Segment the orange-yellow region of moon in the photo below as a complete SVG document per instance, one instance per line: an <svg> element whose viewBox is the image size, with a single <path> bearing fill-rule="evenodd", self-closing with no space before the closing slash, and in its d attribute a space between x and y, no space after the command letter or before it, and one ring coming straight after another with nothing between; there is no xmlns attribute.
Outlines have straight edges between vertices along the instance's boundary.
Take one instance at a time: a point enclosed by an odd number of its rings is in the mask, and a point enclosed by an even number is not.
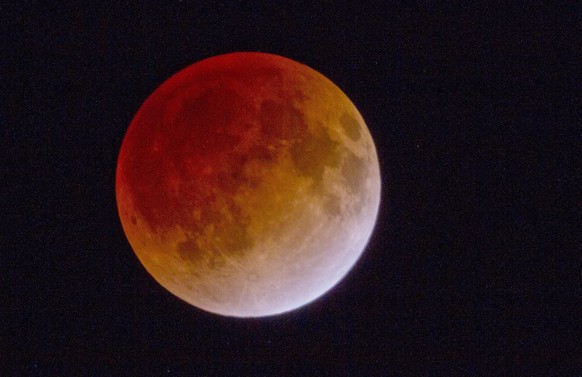
<svg viewBox="0 0 582 377"><path fill-rule="evenodd" d="M362 253L374 227L380 200L380 177L378 160L373 140L358 110L340 89L318 72L293 60L265 53L232 53L203 60L175 74L154 91L137 112L124 138L118 160L116 179L116 196L121 223L132 248L147 271L167 290L188 303L209 312L235 317L258 317L278 314L301 307L327 292L350 270Z"/></svg>

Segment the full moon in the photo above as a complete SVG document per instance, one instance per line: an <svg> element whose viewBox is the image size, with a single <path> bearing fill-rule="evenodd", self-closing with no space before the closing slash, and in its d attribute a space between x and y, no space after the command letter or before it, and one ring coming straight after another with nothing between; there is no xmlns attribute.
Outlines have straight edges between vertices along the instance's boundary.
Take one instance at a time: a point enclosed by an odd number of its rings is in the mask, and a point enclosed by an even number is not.
<svg viewBox="0 0 582 377"><path fill-rule="evenodd" d="M378 158L372 137L361 115L346 95L326 77L303 64L273 54L245 52L221 55L203 60L184 69L168 79L147 98L131 122L121 146L116 173L116 199L123 229L138 259L157 282L180 299L207 312L236 317L259 317L279 314L299 308L326 293L346 275L362 254L374 228L380 201L380 176Z"/></svg>

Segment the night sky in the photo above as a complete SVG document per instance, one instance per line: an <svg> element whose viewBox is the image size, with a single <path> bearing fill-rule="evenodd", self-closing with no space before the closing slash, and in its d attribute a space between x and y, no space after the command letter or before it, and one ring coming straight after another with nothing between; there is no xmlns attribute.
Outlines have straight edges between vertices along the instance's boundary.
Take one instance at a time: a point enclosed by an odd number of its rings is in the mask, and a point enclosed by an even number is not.
<svg viewBox="0 0 582 377"><path fill-rule="evenodd" d="M293 376L326 375L335 376L582 375L582 327L580 159L580 77L572 74L580 59L580 46L573 43L579 12L567 6L539 7L462 2L457 6L419 6L404 2L314 2L286 4L237 1L213 3L170 1L158 6L86 5L81 7L38 5L23 0L12 6L0 5L0 24L1 230L0 369L23 375L105 375ZM115 173L117 157L128 125L143 101L170 75L204 58L233 51L258 51L278 54L306 64L328 77L350 97L365 119L376 144L382 173L382 201L375 232L357 265L330 293L304 308L276 317L249 320L216 316L190 306L163 289L142 267L123 233L115 202Z"/></svg>

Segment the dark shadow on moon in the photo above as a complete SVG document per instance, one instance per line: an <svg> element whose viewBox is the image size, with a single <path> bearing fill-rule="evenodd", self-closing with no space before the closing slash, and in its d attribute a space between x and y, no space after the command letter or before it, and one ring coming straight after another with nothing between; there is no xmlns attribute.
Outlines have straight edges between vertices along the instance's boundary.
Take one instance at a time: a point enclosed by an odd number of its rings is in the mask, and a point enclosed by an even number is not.
<svg viewBox="0 0 582 377"><path fill-rule="evenodd" d="M340 119L340 124L348 137L354 141L358 141L361 137L361 126L359 122L353 117L347 113L343 113Z"/></svg>

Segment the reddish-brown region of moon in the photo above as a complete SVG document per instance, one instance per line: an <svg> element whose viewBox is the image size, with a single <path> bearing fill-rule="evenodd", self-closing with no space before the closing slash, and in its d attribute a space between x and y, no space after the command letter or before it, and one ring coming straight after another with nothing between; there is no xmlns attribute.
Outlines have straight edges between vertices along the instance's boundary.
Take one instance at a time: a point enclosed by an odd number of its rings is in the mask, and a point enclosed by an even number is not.
<svg viewBox="0 0 582 377"><path fill-rule="evenodd" d="M272 315L295 309L319 297L331 288L349 271L364 249L374 226L380 199L380 178L376 151L370 134L359 112L343 92L325 77L307 66L279 56L261 53L232 53L203 60L177 73L160 86L144 103L132 121L122 144L117 166L116 191L119 213L126 236L142 264L159 283L179 298L206 311L230 316L253 317Z"/></svg>

